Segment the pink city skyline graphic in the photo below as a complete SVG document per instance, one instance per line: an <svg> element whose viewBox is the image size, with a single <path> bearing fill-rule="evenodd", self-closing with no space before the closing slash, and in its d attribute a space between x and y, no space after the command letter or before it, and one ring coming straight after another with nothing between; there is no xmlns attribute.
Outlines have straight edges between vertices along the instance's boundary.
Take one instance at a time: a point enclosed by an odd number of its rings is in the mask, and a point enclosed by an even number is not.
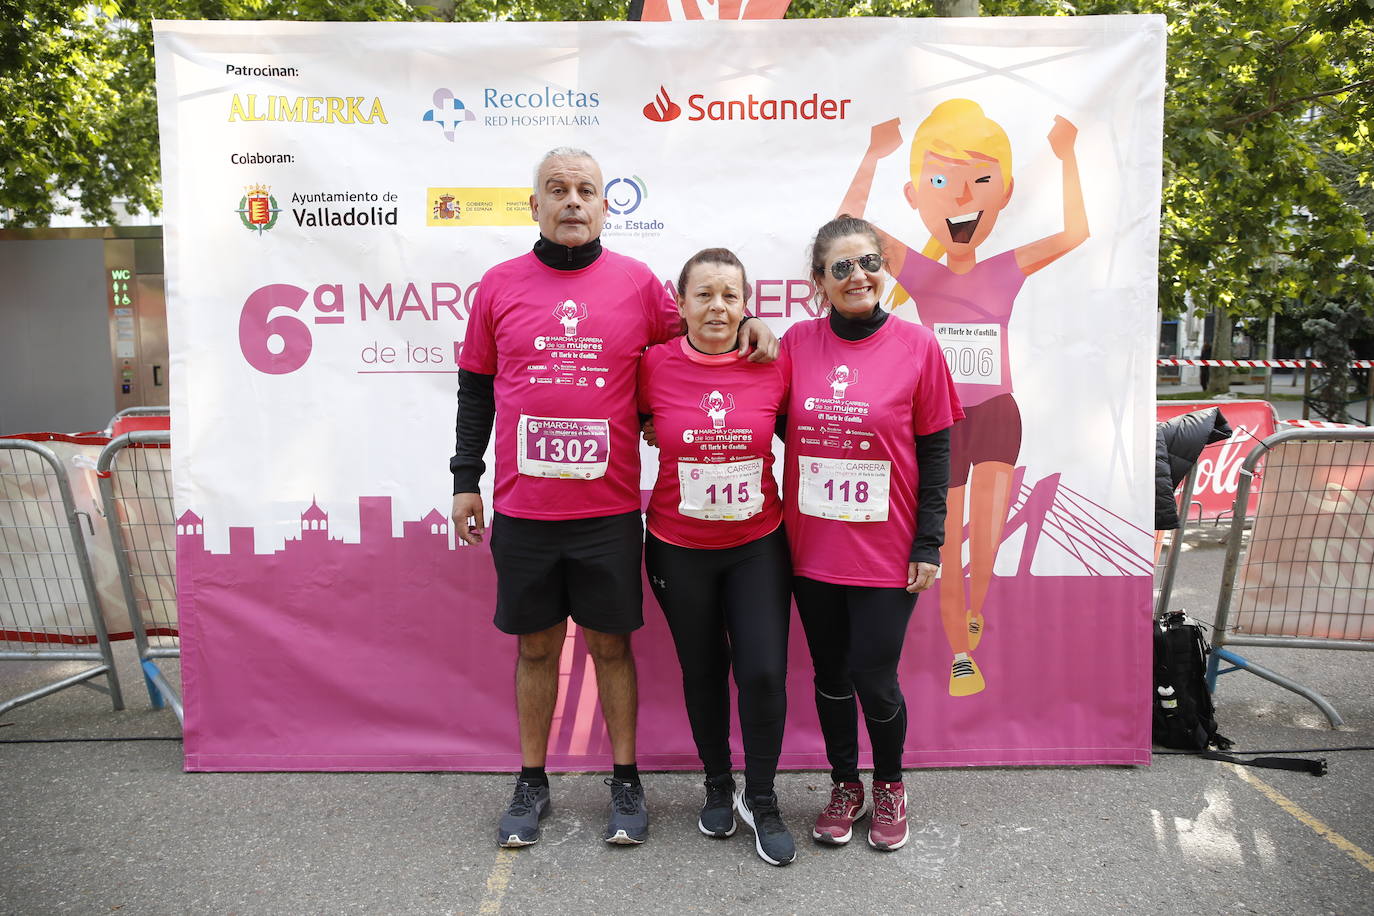
<svg viewBox="0 0 1374 916"><path fill-rule="evenodd" d="M286 538L280 547L269 553L257 554L257 530L251 526L232 526L228 527L229 543L227 552L211 551L205 547L204 534L205 520L193 510L185 510L176 522L178 550L199 550L211 556L264 556L301 551L313 552L330 545L342 548L381 544L390 541L405 541L408 549L422 545L451 552L461 545L451 545L449 534L450 519L436 507L417 520L403 520L401 535L394 534L392 497L364 496L357 499L359 525L357 542L331 536L329 521L330 513L323 509L314 497L299 517L300 527L294 536Z"/></svg>
<svg viewBox="0 0 1374 916"><path fill-rule="evenodd" d="M228 528L228 552L212 552L205 547L207 524L201 513L185 510L176 520L178 597L186 703L187 770L450 769L502 770L520 765L513 737L513 640L490 625L497 593L488 546L453 547L449 521L437 507L395 526L391 496L357 496L358 540L343 540L330 530L353 500L301 502L293 532L273 552L256 552L265 531L279 532L277 521ZM1101 721L1067 717L1044 723L1044 713L1085 678L1110 695L1134 696L1149 685L1140 627L1106 646L1089 620L1097 613L1127 614L1148 620L1150 559L1135 544L1142 532L1065 486L1057 473L1030 483L1018 471L1008 529L1020 539L1015 574L994 578L986 606L998 609L996 638L981 650L999 679L976 698L950 699L944 688L950 665L938 637L938 618L918 615L902 666L915 709L932 730L913 731L907 743L913 765L958 765L985 759L980 747L1006 747L1028 739L1008 734L1009 723L1039 721L1037 733L1014 759L1026 762L1143 762L1147 757L1148 716L1130 715L1119 722L1105 752ZM671 636L650 597L635 652L646 675L641 685L641 759L671 769L695 767ZM557 769L595 769L610 752L599 709L596 682L581 630L570 626L559 656L559 685L548 764ZM806 704L796 704L783 759L786 766L821 767L818 726ZM1037 548L1070 555L1088 575L1043 577L1030 571ZM800 697L812 689L804 640L794 631L788 688ZM1038 614L1013 613L1024 606L1042 609Z"/></svg>

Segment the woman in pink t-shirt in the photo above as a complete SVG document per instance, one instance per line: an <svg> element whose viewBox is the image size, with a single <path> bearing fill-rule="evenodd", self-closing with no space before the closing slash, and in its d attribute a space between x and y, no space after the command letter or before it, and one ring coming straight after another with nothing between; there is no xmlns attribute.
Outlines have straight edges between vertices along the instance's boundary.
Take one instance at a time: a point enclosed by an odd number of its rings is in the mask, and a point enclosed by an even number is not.
<svg viewBox="0 0 1374 916"><path fill-rule="evenodd" d="M902 846L908 837L902 767L907 712L896 672L915 597L935 580L943 537L951 426L964 415L935 334L923 326L892 319L879 305L885 280L883 248L873 225L846 215L823 225L811 247L811 277L831 309L826 316L792 326L782 341L793 366L787 415L784 516L793 555L794 593L815 669L815 699L832 773L832 799L817 819L812 836L819 842L842 846L851 839L853 824L871 811L868 842L886 851ZM875 761L871 809L859 778L856 694L862 707Z"/></svg>
<svg viewBox="0 0 1374 916"><path fill-rule="evenodd" d="M687 712L707 780L698 828L708 836L727 837L735 831L734 811L754 830L758 854L772 865L785 865L795 857L795 844L780 815L773 786L784 729L790 571L778 489L773 474L772 438L787 392L789 365L785 356L767 365L740 359L735 342L749 288L743 266L732 252L708 248L689 259L679 278L678 308L687 324L687 335L649 349L639 363L639 412L652 418L659 451L659 471L647 514L645 562L651 585L669 625L681 664ZM733 666L745 756L745 785L736 793L731 769L728 680Z"/></svg>

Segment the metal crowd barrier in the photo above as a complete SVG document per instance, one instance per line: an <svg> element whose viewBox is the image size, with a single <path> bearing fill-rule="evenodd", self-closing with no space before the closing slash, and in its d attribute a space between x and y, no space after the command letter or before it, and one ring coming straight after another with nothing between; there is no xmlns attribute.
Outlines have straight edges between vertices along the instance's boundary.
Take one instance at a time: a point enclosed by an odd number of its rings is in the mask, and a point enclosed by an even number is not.
<svg viewBox="0 0 1374 916"><path fill-rule="evenodd" d="M115 552L138 654L153 707L170 706L180 722L184 718L180 695L157 665L157 659L180 658L175 572L175 524L173 513L169 435L168 431L132 431L116 437L105 447L96 463L101 499Z"/></svg>
<svg viewBox="0 0 1374 916"><path fill-rule="evenodd" d="M121 417L136 416L144 417L147 416L170 416L170 408L165 406L135 406L122 409L114 417L115 421Z"/></svg>
<svg viewBox="0 0 1374 916"><path fill-rule="evenodd" d="M1177 499L1178 505L1179 527L1173 530L1157 532L1159 548L1155 558L1154 577L1156 588L1154 613L1157 618L1167 611L1171 597L1178 563L1185 535L1198 470L1195 463L1186 478ZM1199 511L1199 523L1201 523L1201 511Z"/></svg>
<svg viewBox="0 0 1374 916"><path fill-rule="evenodd" d="M1343 719L1321 694L1231 652L1228 646L1265 646L1319 649L1374 650L1374 473L1374 429L1293 429L1283 430L1258 443L1243 462L1219 596L1212 654L1208 664L1208 686L1215 691L1217 675L1244 669L1309 699L1336 728ZM1260 459L1266 459L1265 481L1256 504L1249 543L1242 556L1242 536L1252 475ZM1233 667L1220 670L1223 659Z"/></svg>
<svg viewBox="0 0 1374 916"><path fill-rule="evenodd" d="M0 713L78 684L108 693L115 711L125 708L93 571L79 519L93 532L90 516L76 509L67 470L51 449L38 442L20 439L0 439L0 659L36 661L95 661L99 664L0 703ZM103 676L106 684L92 683Z"/></svg>

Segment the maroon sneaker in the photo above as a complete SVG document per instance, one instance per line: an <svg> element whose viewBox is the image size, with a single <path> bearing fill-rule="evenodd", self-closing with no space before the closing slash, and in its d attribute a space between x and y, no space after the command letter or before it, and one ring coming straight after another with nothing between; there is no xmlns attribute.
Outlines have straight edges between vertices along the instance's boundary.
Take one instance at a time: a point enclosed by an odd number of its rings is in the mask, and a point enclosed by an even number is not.
<svg viewBox="0 0 1374 916"><path fill-rule="evenodd" d="M883 782L875 779L873 783L873 813L870 823L868 842L872 848L889 851L899 849L907 842L909 836L904 786L901 781Z"/></svg>
<svg viewBox="0 0 1374 916"><path fill-rule="evenodd" d="M843 782L833 784L830 801L817 818L812 834L816 841L832 845L844 845L850 841L854 823L868 814L869 810L865 797L864 788L861 782Z"/></svg>

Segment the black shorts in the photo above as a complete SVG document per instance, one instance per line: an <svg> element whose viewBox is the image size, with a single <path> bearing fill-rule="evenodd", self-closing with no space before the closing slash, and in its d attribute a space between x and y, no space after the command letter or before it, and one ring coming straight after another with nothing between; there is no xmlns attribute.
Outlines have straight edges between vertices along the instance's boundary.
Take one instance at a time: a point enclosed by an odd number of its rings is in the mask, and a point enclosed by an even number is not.
<svg viewBox="0 0 1374 916"><path fill-rule="evenodd" d="M595 631L614 634L629 633L643 625L641 564L644 534L639 510L618 515L568 520L539 520L519 518L494 513L490 542L497 578L497 603L494 621L497 628L512 635L532 634L553 627L571 616L577 625Z"/></svg>
<svg viewBox="0 0 1374 916"><path fill-rule="evenodd" d="M1019 456L1022 433L1022 423L1019 408L1011 393L996 396L980 404L965 408L966 419L952 425L950 439L950 469L949 486L953 488L967 485L972 465L993 461L1015 466Z"/></svg>

